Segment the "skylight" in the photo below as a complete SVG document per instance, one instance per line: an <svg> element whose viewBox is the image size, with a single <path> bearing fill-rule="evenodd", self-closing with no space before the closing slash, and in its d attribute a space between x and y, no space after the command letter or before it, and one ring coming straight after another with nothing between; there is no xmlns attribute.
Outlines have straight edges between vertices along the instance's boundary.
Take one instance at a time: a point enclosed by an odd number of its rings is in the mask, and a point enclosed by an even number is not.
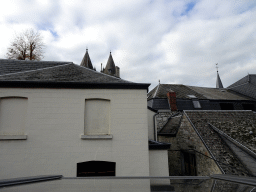
<svg viewBox="0 0 256 192"><path fill-rule="evenodd" d="M198 98L194 95L186 95L190 98Z"/></svg>

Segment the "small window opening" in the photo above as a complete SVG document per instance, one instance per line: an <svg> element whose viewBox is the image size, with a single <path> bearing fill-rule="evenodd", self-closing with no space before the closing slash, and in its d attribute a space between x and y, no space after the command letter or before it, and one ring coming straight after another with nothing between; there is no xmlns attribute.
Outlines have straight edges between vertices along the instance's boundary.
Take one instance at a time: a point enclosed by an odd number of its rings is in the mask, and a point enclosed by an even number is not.
<svg viewBox="0 0 256 192"><path fill-rule="evenodd" d="M234 107L232 103L220 103L221 110L234 110Z"/></svg>
<svg viewBox="0 0 256 192"><path fill-rule="evenodd" d="M198 98L194 95L186 95L190 98Z"/></svg>
<svg viewBox="0 0 256 192"><path fill-rule="evenodd" d="M77 177L87 177L104 176L115 176L116 168L116 164L115 162L101 161L87 161L89 162L85 162L77 163Z"/></svg>
<svg viewBox="0 0 256 192"><path fill-rule="evenodd" d="M242 104L244 110L250 110L254 111L255 110L254 105L255 104Z"/></svg>
<svg viewBox="0 0 256 192"><path fill-rule="evenodd" d="M188 176L195 176L197 175L196 166L196 158L194 153L193 153L182 151L181 153L182 167L182 171L183 175Z"/></svg>
<svg viewBox="0 0 256 192"><path fill-rule="evenodd" d="M194 100L192 101L194 108L201 108L200 102L198 100Z"/></svg>

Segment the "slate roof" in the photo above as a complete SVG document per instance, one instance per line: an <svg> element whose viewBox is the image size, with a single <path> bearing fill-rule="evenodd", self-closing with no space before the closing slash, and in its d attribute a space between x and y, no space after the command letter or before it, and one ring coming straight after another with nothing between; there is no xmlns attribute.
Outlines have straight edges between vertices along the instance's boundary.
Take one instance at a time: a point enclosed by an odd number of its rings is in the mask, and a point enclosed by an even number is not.
<svg viewBox="0 0 256 192"><path fill-rule="evenodd" d="M173 116L169 117L167 123L158 131L158 135L162 135L167 136L167 135L171 136L171 135L175 136L177 132L180 125L180 122L182 117L181 113L178 113Z"/></svg>
<svg viewBox="0 0 256 192"><path fill-rule="evenodd" d="M169 143L165 143L152 140L149 139L148 142L149 146L149 150L166 150L170 149L171 144Z"/></svg>
<svg viewBox="0 0 256 192"><path fill-rule="evenodd" d="M86 52L83 58L83 60L82 60L80 65L84 67L86 67L90 69L93 69L93 66L91 60L89 56L88 49L86 49Z"/></svg>
<svg viewBox="0 0 256 192"><path fill-rule="evenodd" d="M40 62L41 69L36 69L35 65L39 62L28 62L28 66L33 66L32 69L34 70L23 71L15 73L11 73L3 75L0 75L0 87L11 86L18 87L24 84L32 83L34 85L38 85L34 83L55 83L55 86L68 84L71 89L73 85L74 86L88 84L92 84L105 85L103 84L119 85L119 88L125 87L146 87L151 84L145 84L135 83L118 78L105 74L92 70L88 68L71 63L62 63L58 65L54 62ZM43 64L49 64L47 65L53 64L53 66L42 68ZM6 61L0 60L0 67L2 63L6 64ZM14 63L15 67L21 61L15 61ZM24 65L27 63L25 61Z"/></svg>
<svg viewBox="0 0 256 192"><path fill-rule="evenodd" d="M208 88L204 87L188 86L180 84L160 84L159 87L157 86L148 93L148 100L152 99L153 98L167 98L167 93L170 89L176 93L176 98L179 99L192 99L187 95L193 95L197 97L199 99L205 99L226 100L250 100L247 97L236 94L232 91L226 90L228 89Z"/></svg>
<svg viewBox="0 0 256 192"><path fill-rule="evenodd" d="M256 99L256 74L251 74L246 76L229 86L227 88L243 95Z"/></svg>
<svg viewBox="0 0 256 192"><path fill-rule="evenodd" d="M256 114L251 111L185 111L184 114L186 114L189 119L202 138L205 143L218 162L222 162L219 164L226 174L250 175L251 174L241 161L239 156L230 148L227 143L209 124L209 123L229 136L242 145L246 147L250 150L255 153L256 151ZM249 134L250 131L254 131L252 135Z"/></svg>
<svg viewBox="0 0 256 192"><path fill-rule="evenodd" d="M64 65L68 63L73 63L71 62L64 62L46 61L38 61L20 60L14 60L4 59L0 59L0 75L8 74L11 73L22 72L32 70L40 69L50 67L58 66L60 65Z"/></svg>
<svg viewBox="0 0 256 192"><path fill-rule="evenodd" d="M202 87L190 86L186 86L193 90L202 95L208 99L223 100L250 100L249 98L235 93L232 91L226 89L210 88Z"/></svg>

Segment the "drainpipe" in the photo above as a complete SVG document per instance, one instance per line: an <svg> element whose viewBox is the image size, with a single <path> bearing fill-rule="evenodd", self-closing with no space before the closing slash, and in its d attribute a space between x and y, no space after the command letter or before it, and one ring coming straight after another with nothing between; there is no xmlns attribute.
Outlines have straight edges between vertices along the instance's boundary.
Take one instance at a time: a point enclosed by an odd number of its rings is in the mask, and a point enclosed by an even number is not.
<svg viewBox="0 0 256 192"><path fill-rule="evenodd" d="M156 115L160 114L159 113L158 110L157 112L153 117L153 122L154 126L153 124L154 128L154 140L157 141L157 132L155 124L155 119Z"/></svg>

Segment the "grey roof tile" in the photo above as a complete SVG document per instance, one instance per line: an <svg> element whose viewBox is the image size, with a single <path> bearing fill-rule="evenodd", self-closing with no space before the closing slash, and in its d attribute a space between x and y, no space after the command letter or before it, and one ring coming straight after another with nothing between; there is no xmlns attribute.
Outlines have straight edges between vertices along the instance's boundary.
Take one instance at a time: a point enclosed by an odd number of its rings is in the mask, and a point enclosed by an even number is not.
<svg viewBox="0 0 256 192"><path fill-rule="evenodd" d="M56 66L54 67L40 69L36 70L21 72L20 73L8 74L0 76L0 81L35 81L46 82L44 81L53 82L77 82L98 83L133 83L128 81L127 81L95 71L72 63L69 64Z"/></svg>
<svg viewBox="0 0 256 192"><path fill-rule="evenodd" d="M14 60L4 59L0 59L0 75L8 74L13 73L22 72L31 70L35 70L45 68L57 66L66 64L72 62L64 62L46 61L37 61L19 60Z"/></svg>
<svg viewBox="0 0 256 192"><path fill-rule="evenodd" d="M244 77L231 85L227 87L230 90L232 90L243 95L250 97L254 99L256 99L256 76L255 74L251 74Z"/></svg>
<svg viewBox="0 0 256 192"><path fill-rule="evenodd" d="M209 123L225 133L229 136L245 146L251 150L251 151L256 152L256 141L255 137L256 133L256 121L255 114L251 111L185 111L191 121L203 139L206 144L213 154L217 160L224 163L220 165L226 173L233 174L238 174L242 175L248 171L240 162L235 155L223 140L208 124ZM253 130L253 135L249 135L249 130ZM234 167L226 166L228 165L232 165Z"/></svg>
<svg viewBox="0 0 256 192"><path fill-rule="evenodd" d="M152 99L156 94L156 98L167 98L167 92L171 90L175 92L176 94L176 98L179 99L193 99L188 96L188 95L192 95L196 96L196 98L201 99L205 99L226 100L247 100L251 99L245 96L241 95L240 95L226 89L212 88L189 86L178 84L160 84L159 87L157 86L152 90L148 93L148 100Z"/></svg>

